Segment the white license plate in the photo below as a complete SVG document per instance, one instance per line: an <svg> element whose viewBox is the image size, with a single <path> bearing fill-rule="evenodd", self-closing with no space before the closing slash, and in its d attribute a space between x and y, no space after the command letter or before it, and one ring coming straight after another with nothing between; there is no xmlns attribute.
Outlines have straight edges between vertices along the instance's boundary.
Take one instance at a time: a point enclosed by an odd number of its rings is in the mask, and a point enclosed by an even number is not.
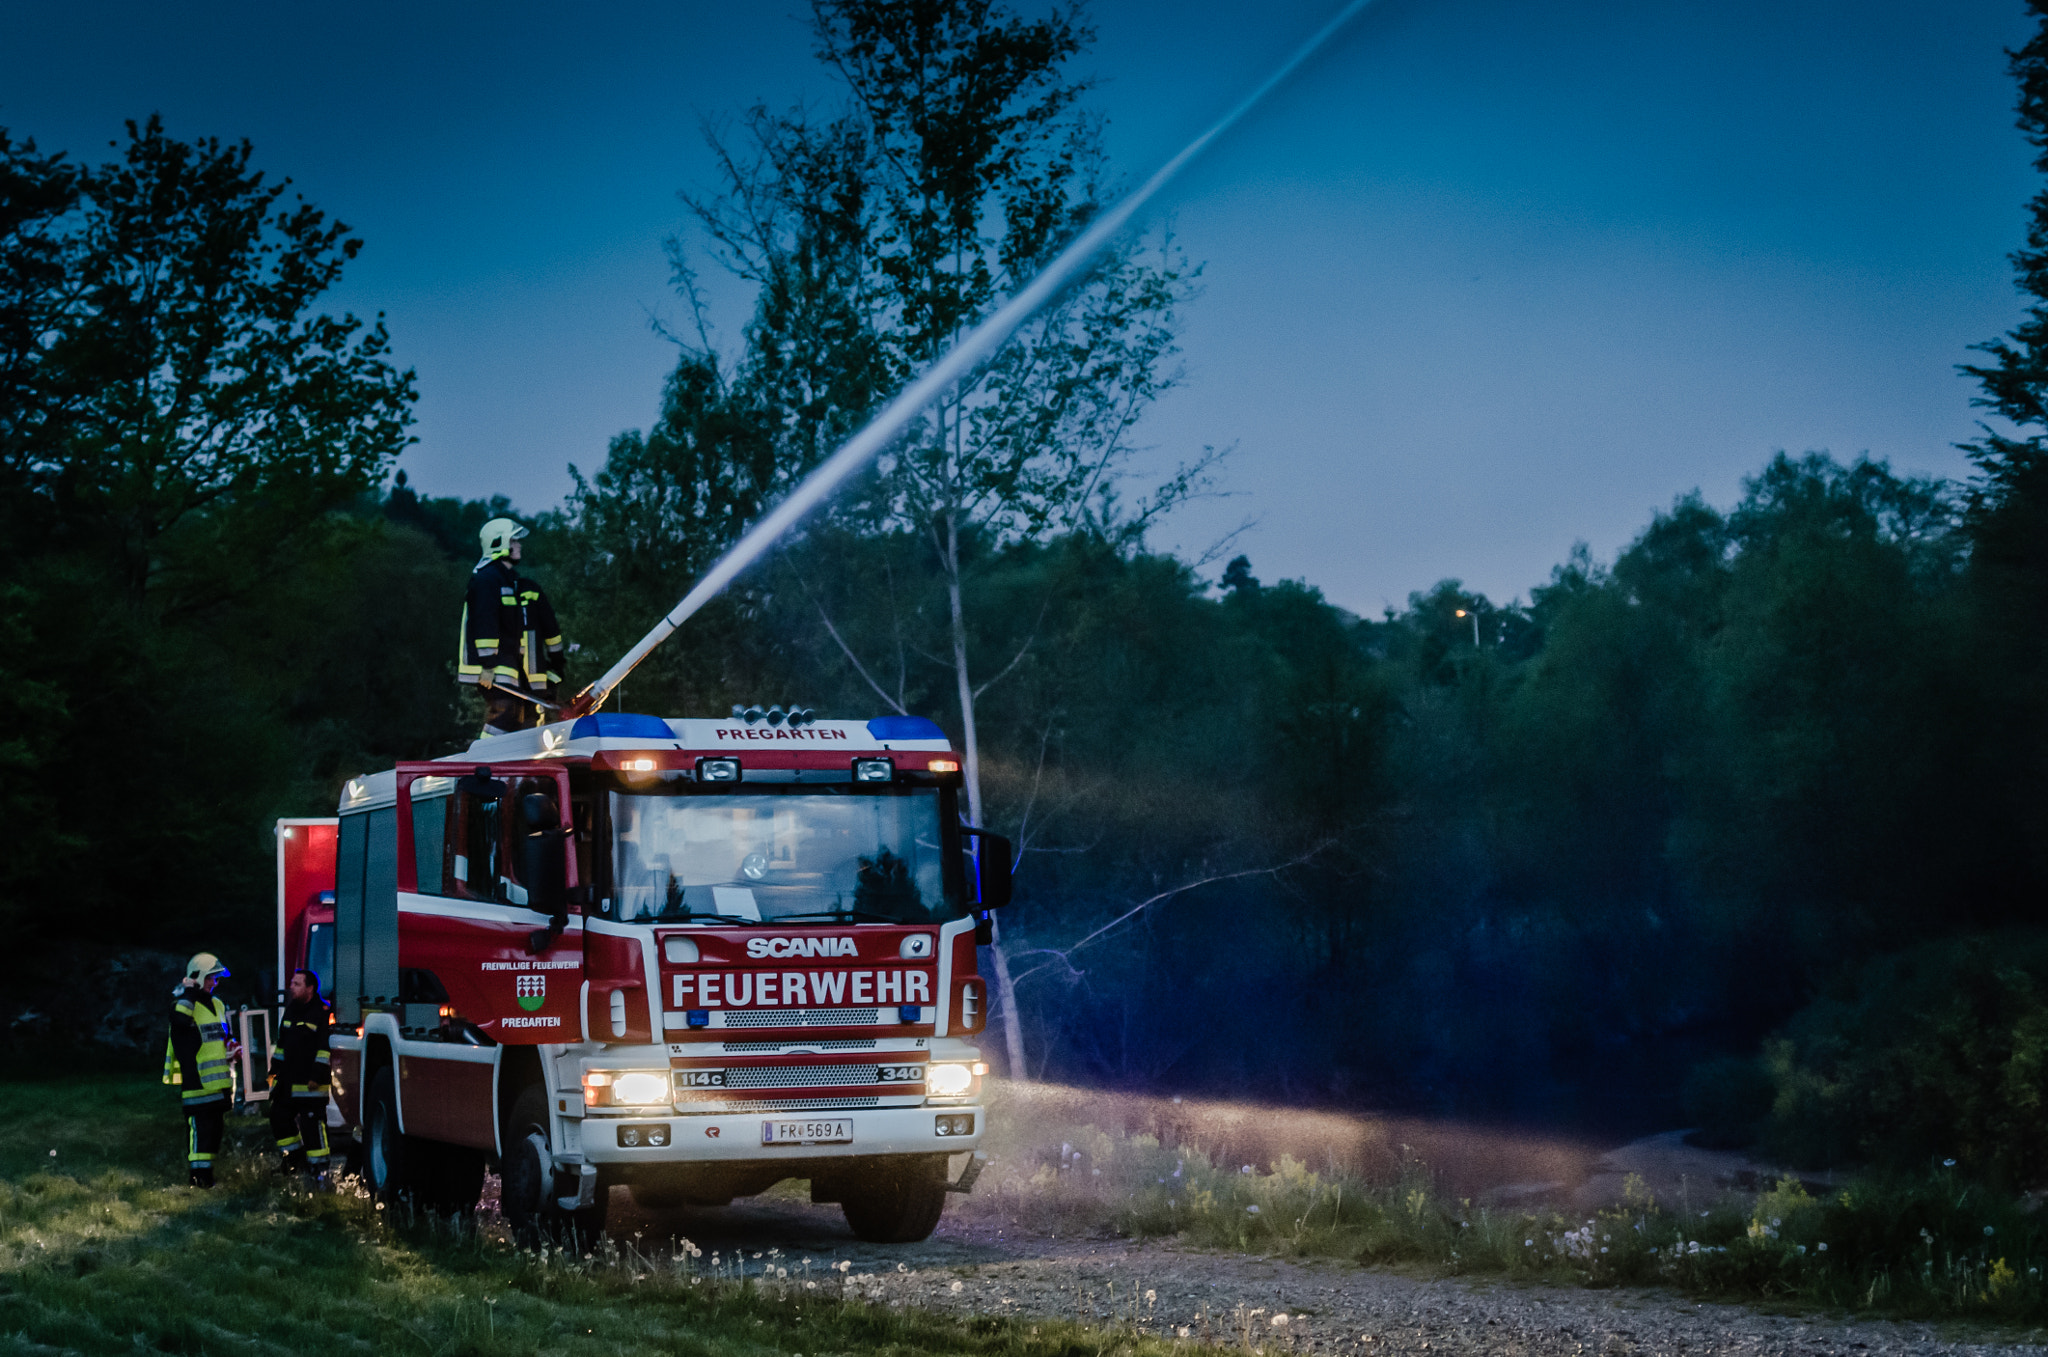
<svg viewBox="0 0 2048 1357"><path fill-rule="evenodd" d="M853 1141L853 1124L851 1119L821 1119L785 1120L776 1119L763 1121L762 1140L763 1145L845 1143Z"/></svg>

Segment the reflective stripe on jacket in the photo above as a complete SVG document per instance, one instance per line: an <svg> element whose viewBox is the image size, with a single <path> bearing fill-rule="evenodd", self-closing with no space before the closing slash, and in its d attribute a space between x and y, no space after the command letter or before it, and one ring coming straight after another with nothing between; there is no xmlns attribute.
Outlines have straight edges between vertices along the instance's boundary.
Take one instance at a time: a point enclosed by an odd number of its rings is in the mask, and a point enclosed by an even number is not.
<svg viewBox="0 0 2048 1357"><path fill-rule="evenodd" d="M181 1086L181 1100L187 1107L225 1099L234 1082L228 1047L227 1011L225 1003L196 986L186 986L177 994L164 1061L163 1083Z"/></svg>
<svg viewBox="0 0 2048 1357"><path fill-rule="evenodd" d="M325 1099L329 1093L329 1083L331 1014L325 1004L316 1000L309 1003L291 1003L285 1010L271 1061L271 1087L274 1096Z"/></svg>
<svg viewBox="0 0 2048 1357"><path fill-rule="evenodd" d="M537 584L518 575L510 561L500 557L479 566L470 579L465 596L459 643L457 674L459 682L475 684L485 669L492 670L496 682L508 682L540 694L562 682L564 643L551 604Z"/></svg>

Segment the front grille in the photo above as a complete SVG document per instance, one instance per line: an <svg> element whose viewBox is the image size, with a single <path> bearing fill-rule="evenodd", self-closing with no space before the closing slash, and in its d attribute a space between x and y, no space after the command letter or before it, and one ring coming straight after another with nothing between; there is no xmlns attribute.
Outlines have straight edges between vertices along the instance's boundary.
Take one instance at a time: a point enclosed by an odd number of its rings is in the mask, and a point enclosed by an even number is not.
<svg viewBox="0 0 2048 1357"><path fill-rule="evenodd" d="M787 1048L798 1047L823 1051L875 1050L879 1040L875 1038L840 1039L786 1042L723 1042L721 1049L724 1054L777 1054Z"/></svg>
<svg viewBox="0 0 2048 1357"><path fill-rule="evenodd" d="M783 1028L815 1026L834 1027L881 1025L881 1010L877 1008L830 1008L826 1009L752 1010L718 1010L718 1015L724 1028L747 1028L760 1027Z"/></svg>
<svg viewBox="0 0 2048 1357"><path fill-rule="evenodd" d="M724 1070L724 1088L731 1089L802 1088L873 1084L878 1082L878 1067L872 1064L834 1064L824 1065L743 1067Z"/></svg>

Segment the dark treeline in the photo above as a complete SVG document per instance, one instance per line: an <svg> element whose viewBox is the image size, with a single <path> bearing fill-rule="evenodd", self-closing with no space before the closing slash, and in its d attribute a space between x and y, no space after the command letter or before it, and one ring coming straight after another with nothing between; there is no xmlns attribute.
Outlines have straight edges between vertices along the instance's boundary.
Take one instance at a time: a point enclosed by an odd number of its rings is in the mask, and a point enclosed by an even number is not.
<svg viewBox="0 0 2048 1357"><path fill-rule="evenodd" d="M1729 507L1681 496L1609 564L1576 553L1522 601L1497 604L1448 580L1377 620L1348 615L1303 581L1262 582L1241 556L1210 585L1192 564L1146 549L1146 528L1213 473L1203 453L1151 488L1135 481L1129 432L1151 398L1175 382L1174 333L1199 271L1158 235L1128 242L841 498L647 660L611 705L672 715L791 700L839 717L906 709L938 718L966 749L977 816L1018 843L1020 892L984 962L1002 981L991 1055L1034 1078L1622 1131L1699 1118L1713 1136L1820 1162L1958 1157L1983 1172L2034 1182L2048 1077L2048 931L2043 931L2048 579L2047 309L1984 351L1984 401L2013 433L1985 433L1967 486L1815 454L1771 459ZM81 166L0 134L0 482L7 825L0 912L23 946L267 947L272 818L329 811L341 779L395 759L463 748L478 717L452 680L456 615L479 524L508 503L420 499L392 469L408 438L413 378L390 365L382 324L316 312L357 241L251 164L249 148L177 141L151 121L112 165ZM758 305L733 344L686 337L652 425L617 437L565 505L536 518L529 560L563 614L578 685L631 643L759 514L964 326L1009 295L1114 190L1072 61L1090 39L1077 13L1030 21L981 0L833 0L814 9L838 110L752 111L720 136L727 181L690 202L714 259L757 285ZM2048 138L2048 48L2017 55L2028 134ZM2048 199L2019 268L2030 298L2048 298ZM696 258L675 246L678 284L693 299Z"/></svg>

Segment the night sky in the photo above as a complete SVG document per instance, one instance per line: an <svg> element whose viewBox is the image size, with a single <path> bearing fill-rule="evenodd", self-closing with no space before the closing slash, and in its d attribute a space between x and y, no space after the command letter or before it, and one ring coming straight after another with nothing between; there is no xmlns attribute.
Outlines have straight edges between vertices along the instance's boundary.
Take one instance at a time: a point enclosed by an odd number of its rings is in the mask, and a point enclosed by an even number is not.
<svg viewBox="0 0 2048 1357"><path fill-rule="evenodd" d="M2008 263L2034 184L2002 53L2030 28L2019 0L1953 0L1946 4L1635 0L1383 0L1172 191L1166 212L1206 279L1184 329L1185 386L1151 413L1141 436L1158 470L1209 445L1234 445L1222 498L1184 509L1153 542L1197 555L1246 517L1257 521L1236 543L1263 578L1306 577L1337 603L1370 614L1450 575L1501 600L1527 592L1580 539L1606 559L1662 505L1694 486L1724 504L1775 449L1870 453L1907 470L1959 476L1976 413L1954 365L2021 314ZM419 441L400 462L424 493L510 497L528 511L560 501L571 462L593 471L611 434L650 422L673 352L649 318L681 319L660 242L684 226L675 191L715 187L699 124L752 103L833 98L798 4L538 6L64 4L15 0L0 45L0 126L95 160L126 119L161 111L173 136L251 137L261 164L355 227L368 243L332 306L387 314L400 360L419 371ZM1087 58L1119 168L1141 177L1274 66L1336 7L1334 3L1122 3L1094 10L1099 41ZM735 341L748 299L729 284L712 293L721 339Z"/></svg>

